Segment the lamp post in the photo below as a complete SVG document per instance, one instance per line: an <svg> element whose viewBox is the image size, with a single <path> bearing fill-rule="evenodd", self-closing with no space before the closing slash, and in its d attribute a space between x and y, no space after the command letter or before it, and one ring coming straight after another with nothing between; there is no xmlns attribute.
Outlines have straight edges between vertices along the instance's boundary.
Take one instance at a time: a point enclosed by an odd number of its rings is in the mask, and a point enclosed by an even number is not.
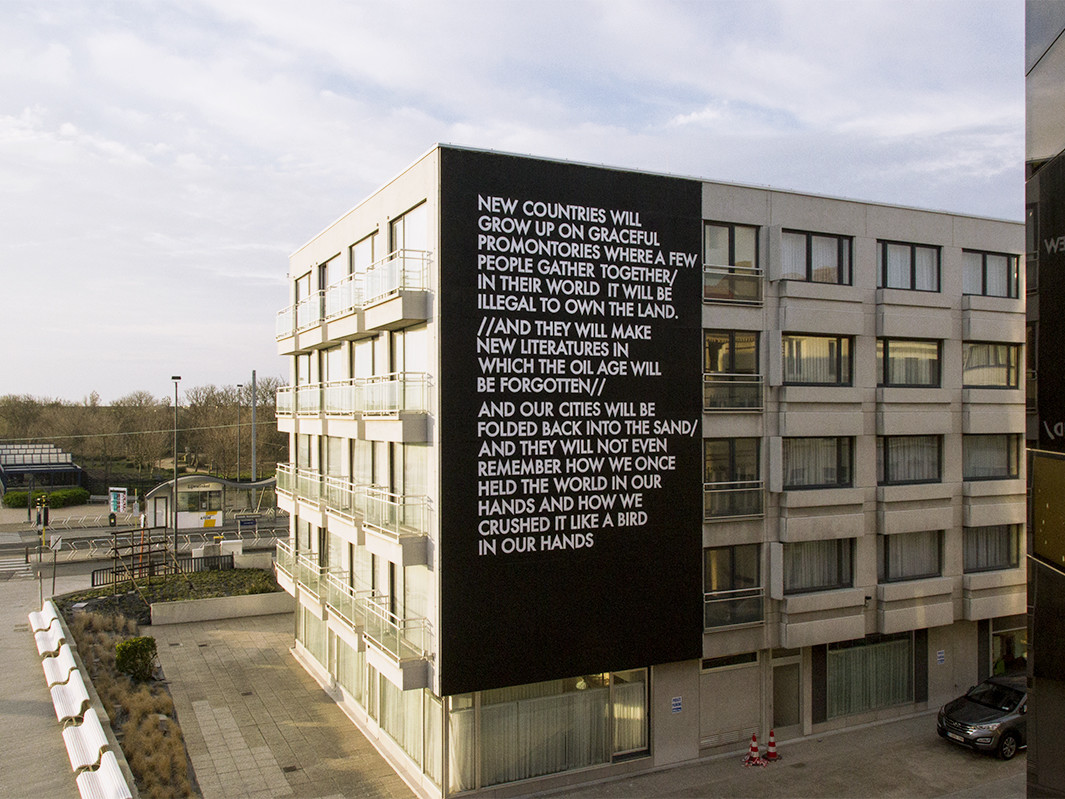
<svg viewBox="0 0 1065 799"><path fill-rule="evenodd" d="M177 504L178 480L178 382L182 379L180 375L170 377L174 382L174 414L173 437L173 480L172 497L174 540L174 557L177 558L178 542L178 511Z"/></svg>
<svg viewBox="0 0 1065 799"><path fill-rule="evenodd" d="M236 481L240 483L240 418L241 400L240 391L244 384L236 384L237 423L236 450L237 450L236 467Z"/></svg>

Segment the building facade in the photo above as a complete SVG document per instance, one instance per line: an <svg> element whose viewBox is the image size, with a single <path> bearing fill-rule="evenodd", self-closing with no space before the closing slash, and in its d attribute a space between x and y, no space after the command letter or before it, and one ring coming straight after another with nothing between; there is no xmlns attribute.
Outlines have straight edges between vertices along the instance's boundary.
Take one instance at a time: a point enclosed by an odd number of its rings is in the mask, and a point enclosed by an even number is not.
<svg viewBox="0 0 1065 799"><path fill-rule="evenodd" d="M278 350L291 360L290 383L278 392L279 428L290 435L291 462L278 468L278 504L292 516L291 538L277 547L278 581L297 598L294 653L420 795L512 795L677 764L774 734L779 741L933 708L1024 653L1025 603L1024 226L1018 223L439 146L292 254L290 304L278 314Z"/></svg>

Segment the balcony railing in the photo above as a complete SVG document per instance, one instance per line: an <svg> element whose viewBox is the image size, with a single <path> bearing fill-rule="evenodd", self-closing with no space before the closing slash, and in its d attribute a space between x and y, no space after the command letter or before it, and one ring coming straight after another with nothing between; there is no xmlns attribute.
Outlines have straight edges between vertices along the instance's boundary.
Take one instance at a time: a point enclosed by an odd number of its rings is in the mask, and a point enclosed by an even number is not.
<svg viewBox="0 0 1065 799"><path fill-rule="evenodd" d="M373 304L401 291L408 290L424 290L428 288L427 281L429 253L425 251L402 249L390 254L370 267L365 274L364 293L364 306Z"/></svg>
<svg viewBox="0 0 1065 799"><path fill-rule="evenodd" d="M425 496L411 496L391 493L375 488L365 488L365 512L363 524L390 538L397 539L403 535L425 535L428 530L428 502Z"/></svg>
<svg viewBox="0 0 1065 799"><path fill-rule="evenodd" d="M322 395L322 388L321 384L305 384L296 387L296 413L299 415L316 415L320 414L322 405L321 399Z"/></svg>
<svg viewBox="0 0 1065 799"><path fill-rule="evenodd" d="M704 483L704 520L734 517L751 516L761 516L764 511L764 482L759 481L744 481Z"/></svg>
<svg viewBox="0 0 1065 799"><path fill-rule="evenodd" d="M295 554L291 542L284 540L278 540L276 543L276 566L295 580Z"/></svg>
<svg viewBox="0 0 1065 799"><path fill-rule="evenodd" d="M366 607L367 602L372 598L373 592L369 590L359 590L347 584L341 576L335 573L328 573L325 579L326 602L330 612L345 620L353 629L360 630L364 628L367 614Z"/></svg>
<svg viewBox="0 0 1065 799"><path fill-rule="evenodd" d="M368 415L393 415L401 411L416 412L428 411L428 377L427 373L405 372L385 375L365 379L362 388L361 412Z"/></svg>
<svg viewBox="0 0 1065 799"><path fill-rule="evenodd" d="M324 485L321 473L313 470L298 469L291 463L277 465L276 475L277 481L277 489L291 496L316 504L322 501L324 494Z"/></svg>
<svg viewBox="0 0 1065 799"><path fill-rule="evenodd" d="M403 249L394 252L370 266L365 272L352 274L278 312L275 333L278 340L313 327L328 319L332 319L372 305L404 290L428 290L428 266L431 254L427 251Z"/></svg>
<svg viewBox="0 0 1065 799"><path fill-rule="evenodd" d="M294 388L290 386L285 386L278 388L276 395L276 414L279 416L291 416L295 414L296 405Z"/></svg>
<svg viewBox="0 0 1065 799"><path fill-rule="evenodd" d="M757 411L763 408L763 376L754 374L710 373L704 375L704 410L711 411L737 410L742 411Z"/></svg>
<svg viewBox="0 0 1065 799"><path fill-rule="evenodd" d="M276 489L293 497L296 492L296 472L295 468L292 464L284 463L278 463L276 469Z"/></svg>
<svg viewBox="0 0 1065 799"><path fill-rule="evenodd" d="M704 302L716 302L738 304L761 305L763 301L763 271L758 268L733 266L704 265L703 294Z"/></svg>
<svg viewBox="0 0 1065 799"><path fill-rule="evenodd" d="M312 552L307 554L296 552L295 557L296 579L302 588L318 597L322 596L324 579L327 573L327 567L321 566L317 561Z"/></svg>
<svg viewBox="0 0 1065 799"><path fill-rule="evenodd" d="M359 414L378 416L393 416L401 412L421 413L427 411L429 406L429 374L417 372L403 372L365 378L357 378L296 386L284 386L277 390L277 414L283 416L318 416L323 412L329 416L354 416Z"/></svg>
<svg viewBox="0 0 1065 799"><path fill-rule="evenodd" d="M385 596L376 596L365 600L366 617L364 631L365 637L398 661L426 658L429 650L429 622L423 618L400 618L389 609L389 598Z"/></svg>
<svg viewBox="0 0 1065 799"><path fill-rule="evenodd" d="M365 516L366 500L365 486L356 485L346 478L340 477L327 477L325 481L326 503L328 511L338 514L352 521L358 516Z"/></svg>
<svg viewBox="0 0 1065 799"><path fill-rule="evenodd" d="M741 589L709 592L704 594L704 629L708 629L745 624L764 622L764 588Z"/></svg>

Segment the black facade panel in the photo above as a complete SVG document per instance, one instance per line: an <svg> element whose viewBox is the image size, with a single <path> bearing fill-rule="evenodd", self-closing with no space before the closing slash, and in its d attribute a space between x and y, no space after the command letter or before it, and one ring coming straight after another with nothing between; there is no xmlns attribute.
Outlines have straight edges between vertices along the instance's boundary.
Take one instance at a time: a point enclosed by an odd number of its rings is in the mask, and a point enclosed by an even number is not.
<svg viewBox="0 0 1065 799"><path fill-rule="evenodd" d="M990 620L985 619L977 622L977 676L979 683L991 676L991 645Z"/></svg>
<svg viewBox="0 0 1065 799"><path fill-rule="evenodd" d="M914 632L914 702L927 702L929 689L928 648L928 629L919 629Z"/></svg>
<svg viewBox="0 0 1065 799"><path fill-rule="evenodd" d="M1061 369L1059 343L1065 339L1065 268L1065 155L1059 155L1039 171L1038 236L1038 273L1039 343L1037 357L1039 426L1038 447L1043 450L1065 451L1065 370Z"/></svg>
<svg viewBox="0 0 1065 799"><path fill-rule="evenodd" d="M442 147L440 163L440 437L441 453L439 674L446 695L701 657L701 184L693 181Z"/></svg>
<svg viewBox="0 0 1065 799"><path fill-rule="evenodd" d="M812 723L816 724L825 722L827 718L828 681L827 668L827 645L816 645L811 647Z"/></svg>

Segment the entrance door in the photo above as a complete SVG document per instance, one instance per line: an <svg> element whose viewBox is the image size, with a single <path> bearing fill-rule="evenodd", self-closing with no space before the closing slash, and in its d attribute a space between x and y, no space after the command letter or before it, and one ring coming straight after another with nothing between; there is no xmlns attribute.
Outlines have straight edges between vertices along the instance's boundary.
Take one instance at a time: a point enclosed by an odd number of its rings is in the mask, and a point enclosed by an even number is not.
<svg viewBox="0 0 1065 799"><path fill-rule="evenodd" d="M800 658L795 656L784 658L774 659L772 672L773 688L773 703L772 726L778 737L786 737L801 734L802 729L801 698L801 675Z"/></svg>

